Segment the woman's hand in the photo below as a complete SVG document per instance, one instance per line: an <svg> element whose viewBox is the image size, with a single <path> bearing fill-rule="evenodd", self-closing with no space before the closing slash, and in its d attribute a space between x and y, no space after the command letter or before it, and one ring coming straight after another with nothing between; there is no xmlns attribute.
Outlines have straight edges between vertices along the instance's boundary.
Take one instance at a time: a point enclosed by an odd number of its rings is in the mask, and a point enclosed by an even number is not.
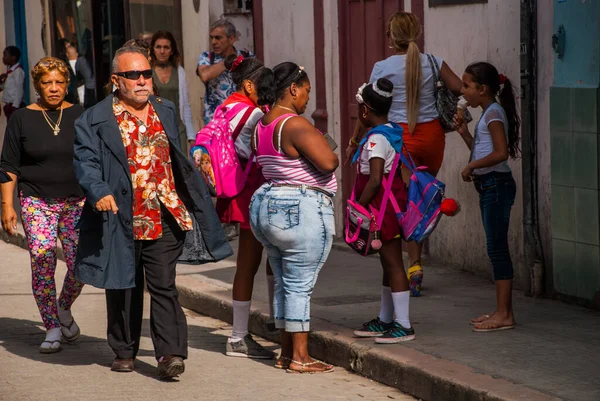
<svg viewBox="0 0 600 401"><path fill-rule="evenodd" d="M11 235L15 235L17 228L17 215L15 210L13 206L7 205L2 205L2 216L1 220L2 224L2 228Z"/></svg>
<svg viewBox="0 0 600 401"><path fill-rule="evenodd" d="M352 142L351 141L345 151L344 160L344 165L347 166L351 163L352 158L356 151L358 147L358 145L357 145Z"/></svg>
<svg viewBox="0 0 600 401"><path fill-rule="evenodd" d="M467 166L462 170L461 174L463 181L468 182L474 181L473 180L473 168Z"/></svg>

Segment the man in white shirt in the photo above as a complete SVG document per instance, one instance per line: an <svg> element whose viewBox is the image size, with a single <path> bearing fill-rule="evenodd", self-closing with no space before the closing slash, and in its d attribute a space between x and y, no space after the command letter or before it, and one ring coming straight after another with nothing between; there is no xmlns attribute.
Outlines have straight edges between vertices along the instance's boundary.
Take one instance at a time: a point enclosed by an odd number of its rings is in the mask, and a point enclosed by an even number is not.
<svg viewBox="0 0 600 401"><path fill-rule="evenodd" d="M7 72L0 75L0 89L3 93L2 98L3 107L2 108L8 120L17 109L25 106L24 101L24 87L25 73L19 62L21 52L16 46L8 46L3 52L3 56L2 61L8 68Z"/></svg>

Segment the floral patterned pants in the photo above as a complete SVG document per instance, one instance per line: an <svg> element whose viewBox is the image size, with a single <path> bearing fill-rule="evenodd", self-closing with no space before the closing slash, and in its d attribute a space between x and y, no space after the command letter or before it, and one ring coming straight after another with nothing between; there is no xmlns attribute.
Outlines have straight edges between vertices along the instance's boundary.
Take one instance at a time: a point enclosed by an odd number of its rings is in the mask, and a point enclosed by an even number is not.
<svg viewBox="0 0 600 401"><path fill-rule="evenodd" d="M62 309L69 310L71 306L80 293L83 285L74 278L74 267L79 233L76 228L85 200L84 198L49 198L27 197L21 195L20 199L21 207L21 217L31 257L32 279L32 290L46 330L61 326L57 314L56 286L54 278L57 261L56 250L58 238L61 241L68 269L58 303Z"/></svg>

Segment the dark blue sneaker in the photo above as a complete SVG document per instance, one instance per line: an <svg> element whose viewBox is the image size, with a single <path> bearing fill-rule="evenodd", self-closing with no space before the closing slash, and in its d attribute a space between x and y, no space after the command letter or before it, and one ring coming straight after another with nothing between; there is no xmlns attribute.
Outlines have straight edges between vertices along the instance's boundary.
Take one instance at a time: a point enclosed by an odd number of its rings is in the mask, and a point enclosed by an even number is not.
<svg viewBox="0 0 600 401"><path fill-rule="evenodd" d="M384 334L380 337L375 339L375 343L386 344L393 344L401 342L410 341L415 339L415 333L413 328L405 328L398 323L394 321L391 329Z"/></svg>
<svg viewBox="0 0 600 401"><path fill-rule="evenodd" d="M393 328L393 323L384 323L378 317L366 323L364 323L362 328L354 331L354 335L358 337L377 337L381 336L386 332Z"/></svg>

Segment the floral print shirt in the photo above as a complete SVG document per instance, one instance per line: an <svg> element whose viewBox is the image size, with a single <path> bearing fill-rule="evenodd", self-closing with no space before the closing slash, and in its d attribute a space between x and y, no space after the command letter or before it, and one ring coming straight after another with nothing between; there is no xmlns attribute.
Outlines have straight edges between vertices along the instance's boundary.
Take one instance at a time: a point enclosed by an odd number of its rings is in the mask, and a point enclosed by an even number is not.
<svg viewBox="0 0 600 401"><path fill-rule="evenodd" d="M206 90L204 98L204 123L207 124L211 121L217 107L221 105L228 97L236 91L235 85L233 82L231 72L226 70L216 78L209 81L206 85ZM197 66L208 66L216 64L224 60L224 56L213 53L213 58L211 63L211 52L205 51L199 57ZM254 57L254 53L236 49L237 55L246 55L249 57Z"/></svg>
<svg viewBox="0 0 600 401"><path fill-rule="evenodd" d="M189 213L176 192L171 164L170 147L166 133L152 105L149 103L148 117L145 123L127 111L115 96L113 104L113 111L120 129L122 140L125 148L131 175L133 191L133 231L135 240L155 240L162 237L161 208L161 203L166 207L176 220L180 228L185 231L192 230L192 221Z"/></svg>

